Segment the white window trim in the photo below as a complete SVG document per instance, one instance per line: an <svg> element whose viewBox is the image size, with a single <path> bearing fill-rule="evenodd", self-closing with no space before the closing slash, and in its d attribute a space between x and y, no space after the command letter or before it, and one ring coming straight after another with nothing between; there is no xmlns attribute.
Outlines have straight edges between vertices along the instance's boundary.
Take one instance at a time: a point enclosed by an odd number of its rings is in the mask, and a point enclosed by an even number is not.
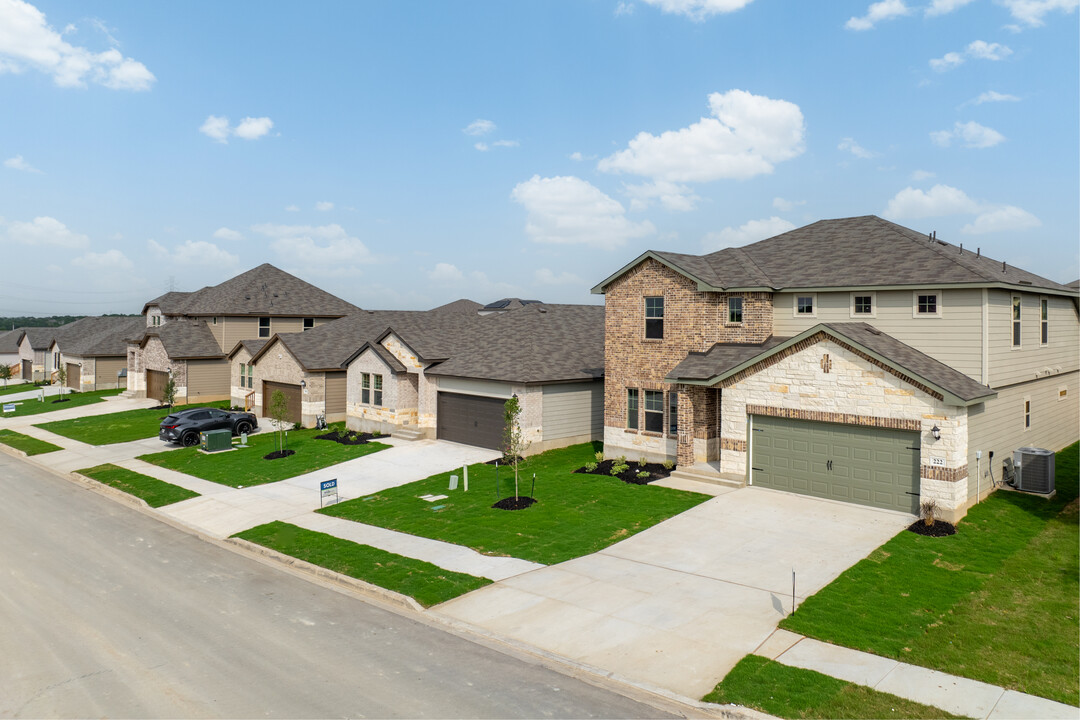
<svg viewBox="0 0 1080 720"><path fill-rule="evenodd" d="M919 319L928 318L941 318L943 315L943 296L941 290L915 290L912 296L912 312L913 318ZM936 313L919 313L919 295L936 295Z"/></svg>
<svg viewBox="0 0 1080 720"><path fill-rule="evenodd" d="M1023 297L1022 295L1014 293L1010 295L1010 303L1008 308L1009 318L1009 324L1008 331L1010 343L1010 350L1015 351L1023 349L1023 318L1024 314ZM1013 301L1019 299L1020 315L1020 320L1013 320ZM1019 344L1013 344L1014 323L1020 323Z"/></svg>
<svg viewBox="0 0 1080 720"><path fill-rule="evenodd" d="M817 293L796 293L793 297L792 313L794 318L817 318L818 310L818 306ZM798 310L799 302L800 297L810 297L812 304L812 312L799 314ZM744 309L745 311L745 302Z"/></svg>
<svg viewBox="0 0 1080 720"><path fill-rule="evenodd" d="M1031 395L1025 395L1023 399L1022 412L1023 431L1027 432L1031 430L1030 422L1030 418L1032 414Z"/></svg>
<svg viewBox="0 0 1080 720"><path fill-rule="evenodd" d="M1058 394L1057 398L1059 402L1068 399L1068 394L1069 390L1068 386L1059 386L1058 390Z"/></svg>
<svg viewBox="0 0 1080 720"><path fill-rule="evenodd" d="M849 294L849 316L854 319L861 319L868 318L872 319L876 318L876 312L878 307L877 300L876 291L856 291ZM871 313L862 313L856 314L855 309L855 296L871 296Z"/></svg>
<svg viewBox="0 0 1080 720"><path fill-rule="evenodd" d="M1049 298L1048 296L1040 296L1039 301L1039 343L1041 347L1045 347L1049 345L1050 335L1050 310L1051 308ZM1043 323L1046 323L1047 330L1046 335L1047 340L1043 343L1042 336L1042 331ZM1044 321L1042 315L1042 308L1044 301L1046 304L1046 318Z"/></svg>

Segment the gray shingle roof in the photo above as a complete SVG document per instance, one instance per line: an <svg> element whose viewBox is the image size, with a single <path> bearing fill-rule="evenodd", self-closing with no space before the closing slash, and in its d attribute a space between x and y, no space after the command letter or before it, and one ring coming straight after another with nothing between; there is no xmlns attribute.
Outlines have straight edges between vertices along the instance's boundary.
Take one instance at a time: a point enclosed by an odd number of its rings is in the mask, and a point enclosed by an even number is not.
<svg viewBox="0 0 1080 720"><path fill-rule="evenodd" d="M59 348L65 355L84 357L117 356L127 356L127 340L145 327L145 320L142 316L128 317L98 317L94 316L81 319L55 329L55 338Z"/></svg>
<svg viewBox="0 0 1080 720"><path fill-rule="evenodd" d="M162 313L166 315L175 315L180 314L182 306L192 294L191 292L170 291L146 303L143 308L143 314L152 305L158 306Z"/></svg>
<svg viewBox="0 0 1080 720"><path fill-rule="evenodd" d="M208 326L203 321L175 320L156 327L144 328L144 332L135 339L143 347L149 338L156 337L160 339L169 357L175 359L220 358L225 356Z"/></svg>
<svg viewBox="0 0 1080 720"><path fill-rule="evenodd" d="M939 240L931 240L925 235L873 215L820 221L741 248L729 248L701 256L649 251L655 256L712 289L852 287L946 284L988 284L1029 285L1039 289L1070 292L1066 286L1018 268ZM628 268L624 269L593 289L599 291Z"/></svg>
<svg viewBox="0 0 1080 720"><path fill-rule="evenodd" d="M217 285L189 293L168 293L146 305L158 303L167 314L199 315L203 316L222 315L340 317L359 311L354 305L269 264L264 264Z"/></svg>
<svg viewBox="0 0 1080 720"><path fill-rule="evenodd" d="M34 350L48 350L56 336L56 327L29 327L27 328L22 328L26 333Z"/></svg>
<svg viewBox="0 0 1080 720"><path fill-rule="evenodd" d="M26 334L24 330L18 329L14 329L0 334L0 353L17 353L23 338Z"/></svg>
<svg viewBox="0 0 1080 720"><path fill-rule="evenodd" d="M1067 283L1066 287L1073 289L1080 289L1080 279Z"/></svg>
<svg viewBox="0 0 1080 720"><path fill-rule="evenodd" d="M764 359L775 352L824 330L828 334L861 348L891 364L908 375L929 385L940 389L967 403L994 396L994 391L966 375L863 322L820 323L793 338L772 338L759 345L731 345L717 344L704 353L691 353L670 372L666 379L671 382L702 382L711 380L717 382L749 363Z"/></svg>

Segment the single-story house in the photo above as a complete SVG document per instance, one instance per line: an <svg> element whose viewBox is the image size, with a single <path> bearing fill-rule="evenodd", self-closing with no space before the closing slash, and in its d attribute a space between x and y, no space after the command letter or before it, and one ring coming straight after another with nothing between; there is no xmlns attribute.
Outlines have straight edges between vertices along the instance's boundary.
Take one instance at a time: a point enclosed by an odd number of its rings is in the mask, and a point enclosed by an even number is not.
<svg viewBox="0 0 1080 720"><path fill-rule="evenodd" d="M34 375L32 369L34 356L31 342L24 329L13 329L0 335L0 364L12 366L12 377L30 381Z"/></svg>
<svg viewBox="0 0 1080 720"><path fill-rule="evenodd" d="M58 352L59 362L56 366L65 368L66 386L75 390L101 390L127 387L127 339L141 328L144 322L141 316L89 316L57 328L49 352L55 364Z"/></svg>

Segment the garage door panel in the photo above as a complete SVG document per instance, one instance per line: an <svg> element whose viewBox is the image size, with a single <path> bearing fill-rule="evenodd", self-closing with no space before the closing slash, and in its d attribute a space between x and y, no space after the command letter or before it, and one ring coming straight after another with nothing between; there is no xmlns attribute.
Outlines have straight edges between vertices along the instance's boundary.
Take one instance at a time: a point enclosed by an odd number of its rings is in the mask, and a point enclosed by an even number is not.
<svg viewBox="0 0 1080 720"><path fill-rule="evenodd" d="M494 449L500 449L502 441L505 399L443 392L439 392L437 403L437 438L459 443Z"/></svg>
<svg viewBox="0 0 1080 720"><path fill-rule="evenodd" d="M268 418L274 391L280 391L285 395L287 402L287 412L286 421L294 423L302 422L302 389L300 385L268 381L263 381L262 404L261 410L263 415Z"/></svg>

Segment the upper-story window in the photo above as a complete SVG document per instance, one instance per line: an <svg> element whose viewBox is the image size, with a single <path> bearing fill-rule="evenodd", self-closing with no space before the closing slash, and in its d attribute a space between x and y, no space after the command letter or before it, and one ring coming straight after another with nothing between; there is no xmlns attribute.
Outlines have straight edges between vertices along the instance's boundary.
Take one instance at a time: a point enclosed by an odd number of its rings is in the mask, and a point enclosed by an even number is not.
<svg viewBox="0 0 1080 720"><path fill-rule="evenodd" d="M816 297L812 294L807 295L800 295L796 297L795 310L797 316L801 316L812 317L816 316Z"/></svg>
<svg viewBox="0 0 1080 720"><path fill-rule="evenodd" d="M1013 295L1011 299L1012 335L1012 345L1015 349L1021 347L1022 337L1021 326L1022 298L1018 295Z"/></svg>
<svg viewBox="0 0 1080 720"><path fill-rule="evenodd" d="M743 323L743 297L728 297L728 323Z"/></svg>
<svg viewBox="0 0 1080 720"><path fill-rule="evenodd" d="M917 291L913 292L913 315L916 317L941 317L941 297L937 292Z"/></svg>
<svg viewBox="0 0 1080 720"><path fill-rule="evenodd" d="M864 318L869 317L874 317L876 313L876 300L875 293L869 292L856 292L851 294L851 317L859 316Z"/></svg>
<svg viewBox="0 0 1080 720"><path fill-rule="evenodd" d="M303 330L305 331L314 328L314 318L303 318Z"/></svg>
<svg viewBox="0 0 1080 720"><path fill-rule="evenodd" d="M1040 341L1042 345L1048 344L1048 298L1044 297L1040 299Z"/></svg>
<svg viewBox="0 0 1080 720"><path fill-rule="evenodd" d="M151 325L156 327L161 325L161 315L156 314L151 317Z"/></svg>
<svg viewBox="0 0 1080 720"><path fill-rule="evenodd" d="M663 339L664 312L664 297L645 297L645 338L650 339Z"/></svg>
<svg viewBox="0 0 1080 720"><path fill-rule="evenodd" d="M211 324L216 325L218 324L218 318L219 317L215 316L211 318Z"/></svg>
<svg viewBox="0 0 1080 720"><path fill-rule="evenodd" d="M270 317L259 317L259 338L266 338L270 337Z"/></svg>

